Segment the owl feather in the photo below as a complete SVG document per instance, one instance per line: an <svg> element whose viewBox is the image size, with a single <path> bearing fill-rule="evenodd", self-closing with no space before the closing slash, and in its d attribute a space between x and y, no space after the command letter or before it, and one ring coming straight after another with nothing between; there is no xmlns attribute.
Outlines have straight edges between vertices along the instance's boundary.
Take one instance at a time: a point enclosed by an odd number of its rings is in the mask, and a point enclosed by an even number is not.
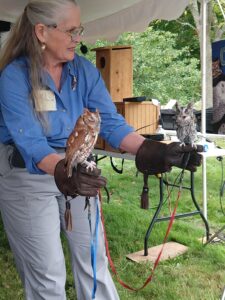
<svg viewBox="0 0 225 300"><path fill-rule="evenodd" d="M93 149L97 140L98 134L100 129L100 125L101 119L97 109L96 112L92 112L85 108L83 113L78 119L73 130L68 138L66 147L65 162L66 167L67 171L67 176L70 177L72 176L73 168L80 164L84 165L88 168L92 169L96 166L94 162L88 162L87 160Z"/></svg>

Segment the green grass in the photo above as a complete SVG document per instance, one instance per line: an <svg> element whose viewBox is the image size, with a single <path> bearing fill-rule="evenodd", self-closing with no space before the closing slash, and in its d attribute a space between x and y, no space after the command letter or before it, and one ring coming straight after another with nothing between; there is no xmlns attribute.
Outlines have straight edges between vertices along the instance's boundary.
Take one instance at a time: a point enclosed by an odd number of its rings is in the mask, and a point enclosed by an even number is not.
<svg viewBox="0 0 225 300"><path fill-rule="evenodd" d="M152 280L144 289L138 292L131 292L123 288L114 278L121 300L147 300L151 299L158 300L203 300L220 299L225 283L225 244L216 243L205 246L199 241L205 234L204 225L199 215L174 221L168 240L175 241L188 246L188 251L184 254L173 259L159 263ZM149 179L150 197L150 210L140 210L140 196L143 182L140 173L137 178L134 162L125 161L123 174L117 174L112 170L108 158L99 162L103 175L107 177L110 196L110 203L106 202L106 194L103 190L103 209L106 229L110 252L120 278L131 286L136 288L141 286L150 274L152 267L151 263L136 264L126 259L126 255L144 249L144 236L159 200L159 190L158 179L152 175ZM0 222L0 299L23 299L23 291L19 278L15 269L13 259L2 224ZM221 181L221 163L213 158L207 160L208 180L208 219L211 233L216 231L225 224L225 217L221 211L219 193ZM162 244L167 228L168 222L160 222L155 225L149 239L149 246ZM71 271L69 264L69 252L64 238L62 238L67 262L68 275L66 288L68 300L76 299ZM178 206L178 212L191 211L194 207L189 192L183 190ZM195 175L195 194L198 203L202 206L202 175L200 167ZM168 215L169 211L168 201L166 200L160 215ZM171 194L171 208L173 208L177 195L177 188ZM179 171L175 169L169 176L169 181L173 182ZM189 175L187 171L184 179L187 185L189 182ZM221 200L225 211L225 199ZM165 188L165 199L168 191ZM118 158L115 163L120 164Z"/></svg>

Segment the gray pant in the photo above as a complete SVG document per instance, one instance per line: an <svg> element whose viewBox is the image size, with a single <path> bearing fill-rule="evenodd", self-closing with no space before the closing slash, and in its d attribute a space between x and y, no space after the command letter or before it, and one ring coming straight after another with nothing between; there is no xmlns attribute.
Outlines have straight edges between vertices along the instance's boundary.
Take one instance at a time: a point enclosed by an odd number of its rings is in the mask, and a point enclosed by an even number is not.
<svg viewBox="0 0 225 300"><path fill-rule="evenodd" d="M26 299L33 300L45 299L46 300L62 300L66 299L65 290L65 283L66 277L65 262L60 237L61 230L65 233L70 247L72 267L74 277L77 296L78 300L89 300L91 297L93 282L91 262L90 243L91 237L87 213L87 209L84 211L85 201L84 197L78 197L71 201L71 209L73 220L73 228L72 232L66 231L64 222L65 200L56 188L53 177L48 175L43 175L29 174L25 169L15 168L11 168L8 162L8 158L12 148L0 145L0 208L3 221L10 245L14 255L17 268L24 286ZM108 261L105 254L104 237L101 222L99 226L97 258L97 285L96 300L115 300L119 298L110 274L108 270ZM92 227L94 232L95 223L97 198L90 198L91 205Z"/></svg>

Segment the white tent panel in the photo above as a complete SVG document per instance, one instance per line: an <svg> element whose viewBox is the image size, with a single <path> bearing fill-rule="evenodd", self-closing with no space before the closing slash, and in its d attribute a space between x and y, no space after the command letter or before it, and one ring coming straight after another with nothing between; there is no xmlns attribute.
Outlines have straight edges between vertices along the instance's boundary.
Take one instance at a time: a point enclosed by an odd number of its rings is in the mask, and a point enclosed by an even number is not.
<svg viewBox="0 0 225 300"><path fill-rule="evenodd" d="M26 0L0 0L0 20L5 21L14 22L17 17L21 14L27 2Z"/></svg>
<svg viewBox="0 0 225 300"><path fill-rule="evenodd" d="M159 19L163 19L168 20L177 19L181 15L188 4L190 0L153 0L131 1L129 6L125 7L121 5L127 1L115 0L113 2L117 10L113 12L109 10L105 9L105 13L98 18L90 21L84 21L85 29L85 33L84 40L91 42L93 42L100 38L104 38L110 40L115 39L120 33L128 31L132 31L139 32L144 30L152 20ZM88 1L84 1L84 9L81 2L81 7L83 15L85 20L85 3ZM104 1L103 7L105 6L107 7L109 1ZM86 10L88 14L88 6Z"/></svg>
<svg viewBox="0 0 225 300"><path fill-rule="evenodd" d="M93 42L100 38L106 38L111 40L118 36L121 33L127 31L142 31L148 26L149 22L155 19L163 19L170 20L178 18L182 13L188 4L189 0L113 0L97 0L93 1L87 0L79 0L82 13L82 22L85 27L85 33L84 40L91 42ZM0 0L0 20L14 22L16 19L22 12L28 1L26 0Z"/></svg>

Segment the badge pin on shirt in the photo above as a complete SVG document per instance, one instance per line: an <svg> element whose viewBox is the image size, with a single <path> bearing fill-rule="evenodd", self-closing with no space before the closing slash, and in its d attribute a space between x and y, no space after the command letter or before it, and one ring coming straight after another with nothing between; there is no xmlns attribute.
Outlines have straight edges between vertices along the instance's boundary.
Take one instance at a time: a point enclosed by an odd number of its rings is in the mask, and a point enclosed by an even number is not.
<svg viewBox="0 0 225 300"><path fill-rule="evenodd" d="M72 81L71 87L74 92L75 90L77 85L77 81L76 76L73 76Z"/></svg>

